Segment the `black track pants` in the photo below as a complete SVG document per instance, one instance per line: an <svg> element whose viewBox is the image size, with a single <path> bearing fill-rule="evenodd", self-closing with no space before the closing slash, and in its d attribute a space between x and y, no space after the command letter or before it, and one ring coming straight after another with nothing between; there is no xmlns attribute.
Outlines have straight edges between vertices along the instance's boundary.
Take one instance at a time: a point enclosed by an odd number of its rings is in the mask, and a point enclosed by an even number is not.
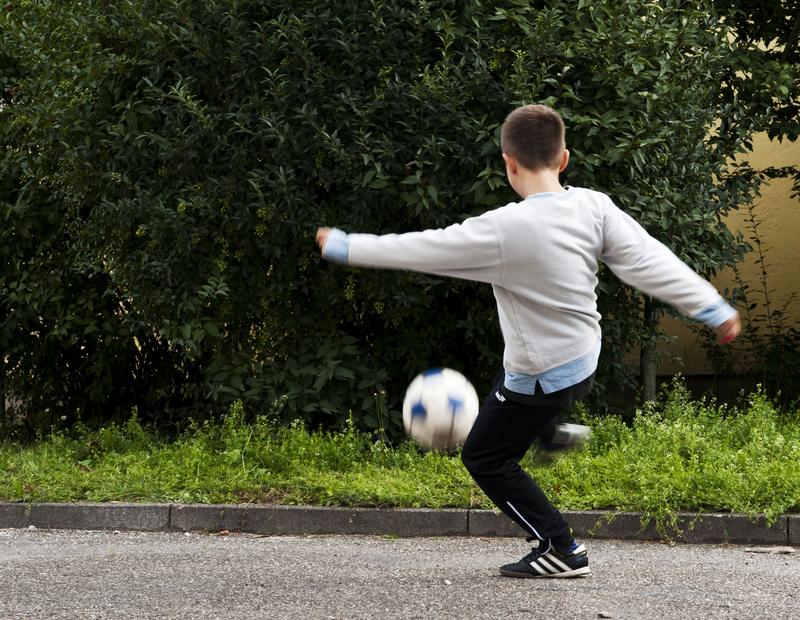
<svg viewBox="0 0 800 620"><path fill-rule="evenodd" d="M517 523L532 536L539 539L571 540L570 530L563 517L529 475L520 467L519 462L539 435L550 429L558 417L574 402L589 393L594 376L566 389L546 395L538 387L535 395L524 395L511 392L502 386L504 374L500 373L493 389L483 402L476 420L462 450L462 461L478 485L500 510Z"/></svg>

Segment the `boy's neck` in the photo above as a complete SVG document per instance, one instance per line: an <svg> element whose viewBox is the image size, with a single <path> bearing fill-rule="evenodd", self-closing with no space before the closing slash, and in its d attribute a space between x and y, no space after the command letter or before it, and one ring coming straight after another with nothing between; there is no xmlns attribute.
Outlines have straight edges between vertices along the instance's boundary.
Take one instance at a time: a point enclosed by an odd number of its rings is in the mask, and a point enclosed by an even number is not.
<svg viewBox="0 0 800 620"><path fill-rule="evenodd" d="M543 193L547 192L560 193L566 191L559 181L559 175L556 170L546 169L542 169L534 171L523 169L519 169L515 190L523 199L533 194Z"/></svg>

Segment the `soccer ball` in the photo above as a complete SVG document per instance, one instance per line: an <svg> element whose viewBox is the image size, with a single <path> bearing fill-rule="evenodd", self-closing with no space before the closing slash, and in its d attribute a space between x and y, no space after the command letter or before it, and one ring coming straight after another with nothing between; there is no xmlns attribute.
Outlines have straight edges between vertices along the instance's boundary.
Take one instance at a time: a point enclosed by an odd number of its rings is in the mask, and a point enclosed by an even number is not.
<svg viewBox="0 0 800 620"><path fill-rule="evenodd" d="M477 393L472 385L460 372L447 368L438 368L428 370L415 377L407 389L403 404L403 422L407 434L423 447L440 450L452 450L464 443L478 413L479 403Z"/></svg>

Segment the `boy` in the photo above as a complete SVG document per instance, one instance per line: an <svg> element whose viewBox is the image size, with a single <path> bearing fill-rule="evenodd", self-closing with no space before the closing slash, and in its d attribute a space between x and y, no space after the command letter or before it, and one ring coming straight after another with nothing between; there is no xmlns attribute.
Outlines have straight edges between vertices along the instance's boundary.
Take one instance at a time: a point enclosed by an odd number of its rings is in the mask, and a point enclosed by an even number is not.
<svg viewBox="0 0 800 620"><path fill-rule="evenodd" d="M715 290L603 194L588 189L560 186L559 175L570 161L562 118L550 107L529 104L511 112L501 128L501 147L509 183L522 199L444 229L383 236L348 234L336 229L319 228L316 239L325 259L350 265L405 269L490 283L494 291L504 343L503 371L482 406L462 451L462 461L478 485L501 510L540 543L518 562L500 567L501 574L513 577L574 577L589 574L587 550L574 539L563 517L518 463L542 432L552 434L556 417L590 391L602 340L596 303L598 259L604 261L624 282L664 301L715 329L721 344L736 338L741 329L738 314Z"/></svg>

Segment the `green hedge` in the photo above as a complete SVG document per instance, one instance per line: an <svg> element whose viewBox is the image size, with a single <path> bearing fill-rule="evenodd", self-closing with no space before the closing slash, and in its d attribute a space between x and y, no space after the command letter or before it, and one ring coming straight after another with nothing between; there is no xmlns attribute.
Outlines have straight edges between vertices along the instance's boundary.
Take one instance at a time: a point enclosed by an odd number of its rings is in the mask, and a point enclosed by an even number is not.
<svg viewBox="0 0 800 620"><path fill-rule="evenodd" d="M736 261L744 246L719 221L757 190L727 168L729 157L747 145L748 131L734 124L723 140L706 139L722 113L735 118L737 106L720 107L718 75L732 71L737 55L724 27L703 2L615 2L296 1L218 0L95 2L29 0L8 5L0 18L0 65L3 82L0 254L0 351L7 391L27 404L23 418L35 428L56 421L126 419L135 405L142 419L180 428L187 416L212 415L241 399L252 412L276 408L284 419L302 418L314 425L341 426L352 410L360 426L397 432L400 400L408 379L424 367L447 365L463 370L483 389L499 363L501 345L489 288L413 274L327 269L313 249L313 232L321 223L374 233L442 226L515 199L505 182L497 131L508 110L525 101L556 105L567 121L573 163L563 181L606 191L693 266L707 274ZM642 327L640 298L604 272L599 293L606 337L597 395L631 378L621 360L630 347L652 336Z"/></svg>

